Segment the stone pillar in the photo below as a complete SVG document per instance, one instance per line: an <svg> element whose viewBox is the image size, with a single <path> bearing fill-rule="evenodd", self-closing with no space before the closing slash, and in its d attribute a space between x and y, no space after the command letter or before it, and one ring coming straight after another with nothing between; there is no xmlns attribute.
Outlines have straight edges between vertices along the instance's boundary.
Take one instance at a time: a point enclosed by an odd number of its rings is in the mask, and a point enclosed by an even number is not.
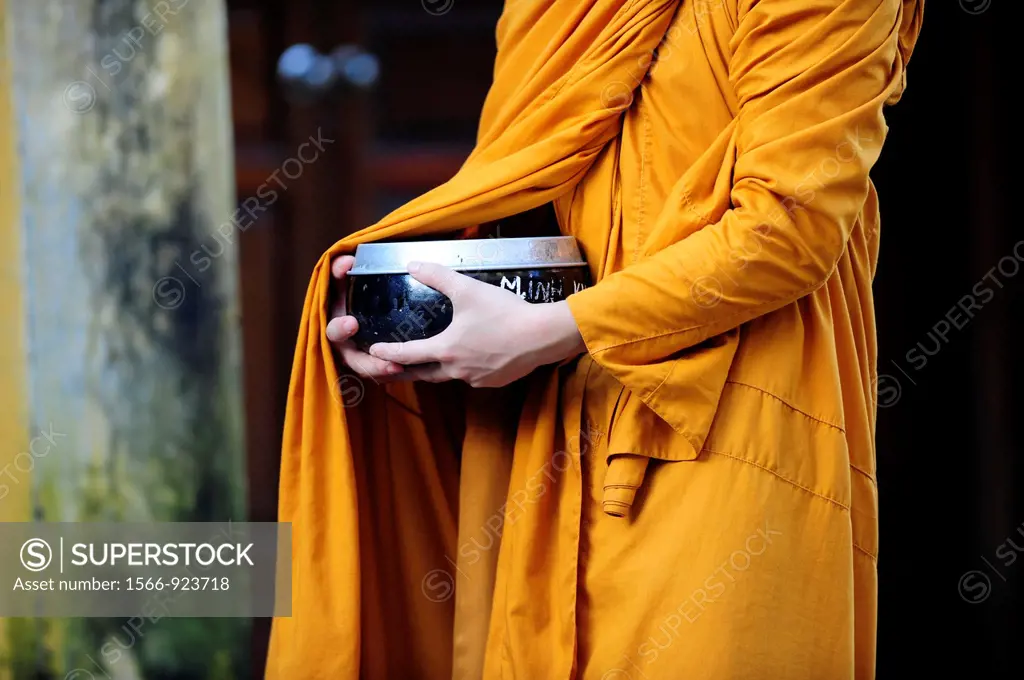
<svg viewBox="0 0 1024 680"><path fill-rule="evenodd" d="M106 521L244 520L244 472L236 251L225 246L235 205L224 0L0 0L2 70L0 92L0 310L3 314L0 438L0 518L5 520ZM86 620L66 622L30 620L0 622L0 667L13 677L63 677L70 669L91 667L95 677L247 677L247 621L164 619L134 630L123 621Z"/></svg>

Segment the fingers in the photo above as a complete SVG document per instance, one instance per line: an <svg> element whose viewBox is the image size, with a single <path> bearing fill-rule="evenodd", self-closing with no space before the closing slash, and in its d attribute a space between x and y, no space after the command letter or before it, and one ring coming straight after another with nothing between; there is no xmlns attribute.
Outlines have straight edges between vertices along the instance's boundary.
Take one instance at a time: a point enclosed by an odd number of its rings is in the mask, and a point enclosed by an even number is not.
<svg viewBox="0 0 1024 680"><path fill-rule="evenodd" d="M403 367L388 360L376 358L356 348L351 339L358 329L358 324L355 318L348 316L343 316L331 320L326 329L326 334L329 340L338 352L343 363L358 375L379 381L402 373Z"/></svg>
<svg viewBox="0 0 1024 680"><path fill-rule="evenodd" d="M427 339L393 343L376 343L369 348L370 355L379 359L399 363L407 367L416 364L429 364L444 361L446 357L440 341L436 340L439 336Z"/></svg>
<svg viewBox="0 0 1024 680"><path fill-rule="evenodd" d="M369 378L377 382L385 382L389 379L403 374L403 367L392 362L376 358L359 350L351 343L347 343L339 352L342 360L357 375Z"/></svg>
<svg viewBox="0 0 1024 680"><path fill-rule="evenodd" d="M331 321L337 320L343 318L355 319L347 315L347 303L346 296L342 290L332 306L331 315ZM327 327L330 328L330 320ZM352 331L353 334L356 331Z"/></svg>
<svg viewBox="0 0 1024 680"><path fill-rule="evenodd" d="M332 307L332 317L338 317L347 315L347 284L346 275L351 269L355 262L355 258L351 256L341 256L334 259L331 264L331 269L332 275L337 281L333 295L334 301Z"/></svg>
<svg viewBox="0 0 1024 680"><path fill-rule="evenodd" d="M348 255L344 255L336 258L332 261L331 266L332 276L337 279L342 278L353 266L355 262L355 257Z"/></svg>
<svg viewBox="0 0 1024 680"><path fill-rule="evenodd" d="M348 254L334 258L331 264L332 277L342 283L332 310L332 318L328 323L325 332L329 340L338 352L342 362L358 375L379 382L390 382L396 380L412 380L412 376L406 375L402 366L388 359L375 357L358 349L350 340L358 330L358 323L355 318L347 315L345 278L354 265L356 259Z"/></svg>
<svg viewBox="0 0 1024 680"><path fill-rule="evenodd" d="M348 316L339 316L331 319L328 323L325 331L329 340L339 349L341 344L349 340L358 330L358 322L354 317Z"/></svg>
<svg viewBox="0 0 1024 680"><path fill-rule="evenodd" d="M440 264L414 261L407 265L409 273L418 281L442 293L454 301L458 295L473 283L480 283L473 279Z"/></svg>

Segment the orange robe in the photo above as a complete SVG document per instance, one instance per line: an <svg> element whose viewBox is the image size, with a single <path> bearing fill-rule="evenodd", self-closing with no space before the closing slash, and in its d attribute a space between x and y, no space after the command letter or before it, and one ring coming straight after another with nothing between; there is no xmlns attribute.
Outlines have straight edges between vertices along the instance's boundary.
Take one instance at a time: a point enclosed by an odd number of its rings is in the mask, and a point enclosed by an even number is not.
<svg viewBox="0 0 1024 680"><path fill-rule="evenodd" d="M874 676L878 544L874 440L875 329L871 288L878 252L878 202L869 175L887 131L882 108L900 98L924 0L514 0L500 18L494 82L483 110L476 149L454 179L339 243L320 259L309 289L294 363L282 457L280 520L293 522L293 617L274 620L268 679L517 678L528 680L867 678ZM561 230L579 239L597 284L568 298L589 353L539 371L503 390L473 390L457 384L373 386L337 395L338 371L325 335L331 259L365 241L448 232L525 211L553 201Z"/></svg>

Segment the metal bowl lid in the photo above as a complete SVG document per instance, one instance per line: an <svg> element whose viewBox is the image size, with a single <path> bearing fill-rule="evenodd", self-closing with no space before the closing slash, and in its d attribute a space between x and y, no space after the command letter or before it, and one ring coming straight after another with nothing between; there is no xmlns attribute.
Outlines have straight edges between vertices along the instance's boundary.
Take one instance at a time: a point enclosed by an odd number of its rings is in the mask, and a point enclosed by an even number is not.
<svg viewBox="0 0 1024 680"><path fill-rule="evenodd" d="M407 264L411 261L432 262L441 264L456 270L502 270L586 266L573 236L552 237L498 238L429 241L368 243L357 246L354 265L349 274L355 276L361 275L407 273Z"/></svg>

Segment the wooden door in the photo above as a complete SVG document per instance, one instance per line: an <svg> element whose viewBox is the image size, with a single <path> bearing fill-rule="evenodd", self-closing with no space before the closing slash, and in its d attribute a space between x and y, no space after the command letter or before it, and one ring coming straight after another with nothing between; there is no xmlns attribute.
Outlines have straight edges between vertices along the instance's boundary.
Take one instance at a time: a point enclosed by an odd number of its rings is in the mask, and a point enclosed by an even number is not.
<svg viewBox="0 0 1024 680"><path fill-rule="evenodd" d="M351 0L228 0L231 70L239 223L246 226L240 237L250 521L273 521L276 517L280 442L292 359L302 306L312 269L323 251L339 238L373 222L401 204L453 176L473 146L479 112L492 76L495 25L501 9L500 0L377 0L357 3ZM256 621L253 638L253 674L261 677L270 622Z"/></svg>

